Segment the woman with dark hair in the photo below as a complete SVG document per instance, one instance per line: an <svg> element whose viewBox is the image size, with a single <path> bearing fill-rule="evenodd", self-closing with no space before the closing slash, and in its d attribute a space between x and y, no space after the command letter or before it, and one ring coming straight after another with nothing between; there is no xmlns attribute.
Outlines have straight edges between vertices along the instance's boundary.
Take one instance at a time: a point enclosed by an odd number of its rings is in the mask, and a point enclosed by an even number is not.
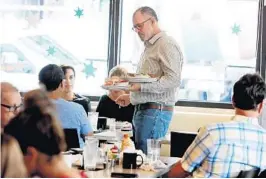
<svg viewBox="0 0 266 179"><path fill-rule="evenodd" d="M85 110L87 115L88 115L88 112L91 112L91 106L89 98L79 95L75 93L74 94L73 88L74 90L75 76L76 76L74 68L71 66L66 66L62 65L61 67L64 73L65 77L64 89L63 98L68 101L72 101L77 103L83 106L84 110Z"/></svg>
<svg viewBox="0 0 266 179"><path fill-rule="evenodd" d="M44 91L40 90L34 90L25 94L24 102L25 106L24 110L17 115L5 128L5 132L10 135L17 139L21 149L24 156L24 160L29 176L37 176L46 178L63 178L86 177L84 173L80 173L72 168L69 168L64 159L62 153L66 148L64 133L59 121L56 117L56 111L54 106L52 102Z"/></svg>

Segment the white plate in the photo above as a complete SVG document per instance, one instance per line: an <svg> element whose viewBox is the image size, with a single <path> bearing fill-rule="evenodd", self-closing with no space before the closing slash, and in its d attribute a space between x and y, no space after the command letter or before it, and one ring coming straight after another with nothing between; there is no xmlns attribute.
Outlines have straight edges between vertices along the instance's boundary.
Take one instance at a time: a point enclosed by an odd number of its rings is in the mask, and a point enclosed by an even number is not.
<svg viewBox="0 0 266 179"><path fill-rule="evenodd" d="M102 85L101 87L104 89L109 90L129 90L129 86L106 86Z"/></svg>
<svg viewBox="0 0 266 179"><path fill-rule="evenodd" d="M154 82L158 80L157 78L148 78L134 77L128 77L127 80L132 83L150 83Z"/></svg>

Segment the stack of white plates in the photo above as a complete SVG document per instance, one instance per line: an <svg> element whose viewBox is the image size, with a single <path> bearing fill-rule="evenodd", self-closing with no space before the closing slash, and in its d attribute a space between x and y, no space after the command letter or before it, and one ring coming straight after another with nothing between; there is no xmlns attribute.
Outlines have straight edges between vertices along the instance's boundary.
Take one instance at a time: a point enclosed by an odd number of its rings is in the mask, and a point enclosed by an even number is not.
<svg viewBox="0 0 266 179"><path fill-rule="evenodd" d="M106 90L129 90L129 86L124 86L112 85L108 86L102 85L101 87Z"/></svg>
<svg viewBox="0 0 266 179"><path fill-rule="evenodd" d="M157 78L148 78L144 77L146 78L140 77L128 77L127 80L131 83L151 83L157 81Z"/></svg>

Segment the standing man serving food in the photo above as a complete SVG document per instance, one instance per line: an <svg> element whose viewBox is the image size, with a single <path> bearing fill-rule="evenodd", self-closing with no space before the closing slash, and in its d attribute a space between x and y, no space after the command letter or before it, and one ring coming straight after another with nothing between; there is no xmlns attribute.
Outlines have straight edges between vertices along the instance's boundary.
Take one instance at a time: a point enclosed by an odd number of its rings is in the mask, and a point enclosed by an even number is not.
<svg viewBox="0 0 266 179"><path fill-rule="evenodd" d="M175 40L164 32L160 30L156 13L152 8L144 6L136 10L133 15L133 29L144 43L145 49L138 64L137 71L138 74L151 74L152 77L158 78L158 82L148 83L135 83L130 86L130 94L121 95L116 101L120 106L126 106L130 104L136 105L133 120L133 124L135 128L135 132L136 147L146 153L147 153L147 139L152 138L157 139L165 136L169 126L173 113L175 103L177 100L177 94L181 79L181 73L183 62L183 56L181 51Z"/></svg>

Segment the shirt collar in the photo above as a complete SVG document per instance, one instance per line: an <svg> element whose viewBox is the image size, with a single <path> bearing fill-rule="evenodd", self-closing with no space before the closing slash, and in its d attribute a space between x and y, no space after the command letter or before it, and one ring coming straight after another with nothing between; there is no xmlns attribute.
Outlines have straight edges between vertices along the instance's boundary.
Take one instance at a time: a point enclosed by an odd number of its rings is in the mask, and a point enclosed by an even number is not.
<svg viewBox="0 0 266 179"><path fill-rule="evenodd" d="M155 42L165 34L166 33L162 31L160 32L155 35L150 39L147 41L145 41L145 45L147 46L149 44L153 45Z"/></svg>
<svg viewBox="0 0 266 179"><path fill-rule="evenodd" d="M234 121L243 122L255 125L259 125L259 123L258 118L253 117L252 119L252 117L248 117L240 115L236 115L232 117L231 120Z"/></svg>

